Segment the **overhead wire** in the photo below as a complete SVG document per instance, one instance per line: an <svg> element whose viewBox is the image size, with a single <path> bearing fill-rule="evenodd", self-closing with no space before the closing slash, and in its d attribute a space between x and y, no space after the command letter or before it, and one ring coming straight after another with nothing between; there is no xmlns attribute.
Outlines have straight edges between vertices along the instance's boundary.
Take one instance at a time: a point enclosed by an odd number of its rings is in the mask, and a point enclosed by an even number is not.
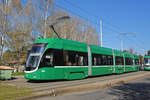
<svg viewBox="0 0 150 100"><path fill-rule="evenodd" d="M77 9L81 12L84 12L82 13L89 15L87 16L92 16L92 17L97 19L98 18L102 19L104 22L110 25L110 24L110 23L106 21L101 17L99 17L94 14L93 14L90 12L76 5L75 5L69 1L67 0L63 0L65 3L71 5L71 7ZM119 33L119 31L115 30L118 29L119 29L119 27L115 25L111 25L111 26L115 28L115 29L109 27L105 26L102 27L108 31L115 32ZM96 20L92 21L93 20L86 18L88 17L84 17L78 14L75 14L83 18L96 25L99 26L99 25L98 21L94 21ZM58 7L62 8L62 6L61 6L57 4L55 5L60 6ZM69 10L69 12L74 13L73 11ZM63 9L65 10L67 9L63 7Z"/></svg>
<svg viewBox="0 0 150 100"><path fill-rule="evenodd" d="M85 13L89 15L89 13L91 17L92 16L96 18L100 18L101 19L106 23L117 29L119 29L121 28L116 25L112 24L109 24L111 23L105 20L103 20L105 19L96 15L91 12L88 11L84 9L79 6L75 5L69 1L67 0L62 0L74 7Z"/></svg>
<svg viewBox="0 0 150 100"><path fill-rule="evenodd" d="M80 15L80 14L70 10L71 9L68 9L59 5L55 3L55 6L69 12L74 15L76 15L81 18L89 22L94 24L94 25L98 26L100 25L96 22L92 20L87 18L87 17ZM82 7L76 6L78 5L73 5L72 3L67 0L63 0L72 6L76 8L73 9L77 9L81 11L79 12L84 12L84 13L89 15L90 16L95 17L93 18L98 18L98 16L97 16L93 14L92 14L86 10L81 8ZM119 31L115 30L116 29L119 29L119 27L115 25L110 25L113 26L115 29L110 28L110 27L103 26L103 28L107 29L108 30L113 32L120 33ZM109 22L104 21L107 23ZM103 20L102 17L101 19ZM117 38L118 38L118 37L117 36ZM120 39L119 38L119 40L120 40ZM138 46L139 46L139 45L138 44Z"/></svg>
<svg viewBox="0 0 150 100"><path fill-rule="evenodd" d="M132 42L129 42L135 45L133 46L137 45L135 46L141 49L144 49L145 51L145 49L142 44L141 46L138 42L137 44L137 40L135 40L132 38L133 39L129 38L125 38L130 41ZM136 47L136 49L137 49L137 48ZM138 50L139 50L139 49L138 48ZM139 53L139 52L138 51L138 53Z"/></svg>
<svg viewBox="0 0 150 100"><path fill-rule="evenodd" d="M69 12L73 14L79 16L77 17L87 20L85 21L90 21L88 22L95 24L93 25L97 25L99 24L95 22L88 19L89 18L84 17L79 14L72 11L61 6L57 4L55 4L55 6Z"/></svg>
<svg viewBox="0 0 150 100"><path fill-rule="evenodd" d="M120 33L118 30L120 30L120 27L118 27L117 25L114 25L114 24L110 24L110 22L105 21L102 17L98 17L98 16L96 16L96 15L84 9L77 5L75 5L69 1L68 0L62 0L72 6L72 8L74 7L75 8L81 11L81 12L84 12L85 14L88 14L89 16L91 16L96 19L99 18L103 20L103 22L107 23L108 24L114 28L110 28L111 27L103 26L103 28L104 28L110 31L112 31L112 32ZM91 23L94 23L95 25L99 26L99 24L97 23L97 21L96 22L94 22L88 19L89 19L80 15L77 15L91 22ZM143 48L143 45L141 46L141 45L139 45L139 43L137 43L138 41L137 37L135 36L136 41L135 41L136 42L135 44L137 44L139 46ZM142 43L144 43L143 41ZM116 29L118 29L116 30ZM60 7L60 6L59 7ZM72 11L71 11L72 12ZM104 35L105 36L105 35ZM118 37L117 37L118 38ZM120 40L120 39L119 39ZM133 41L133 40L132 40ZM141 42L140 42L141 43Z"/></svg>

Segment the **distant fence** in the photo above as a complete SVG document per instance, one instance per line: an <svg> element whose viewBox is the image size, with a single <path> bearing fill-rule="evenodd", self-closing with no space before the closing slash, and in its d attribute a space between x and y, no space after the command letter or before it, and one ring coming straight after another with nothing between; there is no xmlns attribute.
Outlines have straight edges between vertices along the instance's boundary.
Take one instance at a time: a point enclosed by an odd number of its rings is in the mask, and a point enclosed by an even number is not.
<svg viewBox="0 0 150 100"><path fill-rule="evenodd" d="M21 65L17 66L19 65L14 65L13 68L14 68L13 72L23 72L25 69L25 65Z"/></svg>

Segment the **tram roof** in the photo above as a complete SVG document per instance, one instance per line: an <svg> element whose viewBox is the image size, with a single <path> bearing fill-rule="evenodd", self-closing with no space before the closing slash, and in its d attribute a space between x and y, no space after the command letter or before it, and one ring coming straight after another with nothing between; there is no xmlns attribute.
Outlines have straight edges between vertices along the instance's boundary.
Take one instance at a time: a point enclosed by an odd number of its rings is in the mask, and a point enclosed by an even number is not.
<svg viewBox="0 0 150 100"><path fill-rule="evenodd" d="M48 43L48 45L46 49L51 48L62 49L66 50L70 50L77 51L85 52L89 51L87 49L88 44L86 43L82 43L77 41L64 39L60 38L43 38L41 39L34 40L36 41L33 43ZM91 52L93 53L100 54L112 55L112 50L114 49L102 47L96 45L90 44L89 44L91 48ZM119 50L114 50L114 54L117 56L123 56L123 53L124 53L125 57L131 57L135 56L133 57L137 58L134 54L128 53L125 52L125 53L121 51Z"/></svg>
<svg viewBox="0 0 150 100"><path fill-rule="evenodd" d="M87 52L87 44L85 43L81 43L76 41L64 39L56 38L43 38L45 39L41 39L35 40L35 43L48 43L47 49L50 48L61 49L68 50L79 51L83 52Z"/></svg>
<svg viewBox="0 0 150 100"><path fill-rule="evenodd" d="M64 39L56 38L43 38L45 39L41 39L35 40L34 44L35 43L48 43L48 47L46 48L52 48L63 49L61 48L68 50L73 50L87 52L87 45L89 44L85 43L82 43L77 41ZM100 50L110 52L112 52L112 49L98 46L94 45L90 45L91 48L93 52L96 52Z"/></svg>
<svg viewBox="0 0 150 100"><path fill-rule="evenodd" d="M150 56L144 56L144 58L150 58Z"/></svg>

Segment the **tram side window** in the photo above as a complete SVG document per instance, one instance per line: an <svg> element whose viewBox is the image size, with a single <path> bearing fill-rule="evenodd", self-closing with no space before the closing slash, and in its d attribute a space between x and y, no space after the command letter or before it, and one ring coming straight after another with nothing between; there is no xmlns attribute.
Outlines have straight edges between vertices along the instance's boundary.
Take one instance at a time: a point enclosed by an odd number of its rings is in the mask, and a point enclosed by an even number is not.
<svg viewBox="0 0 150 100"><path fill-rule="evenodd" d="M133 59L131 58L125 58L126 64L127 65L133 65Z"/></svg>
<svg viewBox="0 0 150 100"><path fill-rule="evenodd" d="M117 56L115 57L116 61L116 65L124 65L124 62L123 57Z"/></svg>
<svg viewBox="0 0 150 100"><path fill-rule="evenodd" d="M107 65L107 56L106 55L102 55L102 65Z"/></svg>
<svg viewBox="0 0 150 100"><path fill-rule="evenodd" d="M135 59L135 65L139 65L139 59Z"/></svg>
<svg viewBox="0 0 150 100"><path fill-rule="evenodd" d="M113 56L108 56L108 65L113 65Z"/></svg>
<svg viewBox="0 0 150 100"><path fill-rule="evenodd" d="M102 55L96 54L92 54L92 65L97 66L98 65L102 65Z"/></svg>
<svg viewBox="0 0 150 100"><path fill-rule="evenodd" d="M130 65L133 65L133 60L134 59L130 58Z"/></svg>
<svg viewBox="0 0 150 100"><path fill-rule="evenodd" d="M98 58L94 57L92 59L92 65L95 65L93 66L97 65L97 59Z"/></svg>
<svg viewBox="0 0 150 100"><path fill-rule="evenodd" d="M125 58L126 64L126 65L130 65L130 59L129 58Z"/></svg>
<svg viewBox="0 0 150 100"><path fill-rule="evenodd" d="M64 56L65 62L66 64L64 65L69 66L87 66L88 64L88 58L87 53L72 51L66 51L68 50L64 51Z"/></svg>
<svg viewBox="0 0 150 100"><path fill-rule="evenodd" d="M55 49L54 54L54 61L53 62L54 66L64 66L65 65L64 60L63 50Z"/></svg>
<svg viewBox="0 0 150 100"><path fill-rule="evenodd" d="M92 65L96 66L105 65L113 65L113 56L104 55L96 54L92 54Z"/></svg>

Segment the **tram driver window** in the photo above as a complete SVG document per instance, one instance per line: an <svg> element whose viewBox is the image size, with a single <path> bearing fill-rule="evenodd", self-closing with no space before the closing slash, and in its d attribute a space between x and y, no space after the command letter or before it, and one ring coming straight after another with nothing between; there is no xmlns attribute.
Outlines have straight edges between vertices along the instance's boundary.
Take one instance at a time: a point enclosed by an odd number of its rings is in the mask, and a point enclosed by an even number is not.
<svg viewBox="0 0 150 100"><path fill-rule="evenodd" d="M47 50L42 57L40 63L40 67L52 67L53 65L53 51L51 50Z"/></svg>
<svg viewBox="0 0 150 100"><path fill-rule="evenodd" d="M63 50L59 49L61 50L57 49L50 49L46 51L43 56L40 63L40 67L49 67L60 66L64 66L64 62L63 58L64 60L63 55Z"/></svg>
<svg viewBox="0 0 150 100"><path fill-rule="evenodd" d="M45 66L53 66L53 54L47 54L45 57Z"/></svg>

